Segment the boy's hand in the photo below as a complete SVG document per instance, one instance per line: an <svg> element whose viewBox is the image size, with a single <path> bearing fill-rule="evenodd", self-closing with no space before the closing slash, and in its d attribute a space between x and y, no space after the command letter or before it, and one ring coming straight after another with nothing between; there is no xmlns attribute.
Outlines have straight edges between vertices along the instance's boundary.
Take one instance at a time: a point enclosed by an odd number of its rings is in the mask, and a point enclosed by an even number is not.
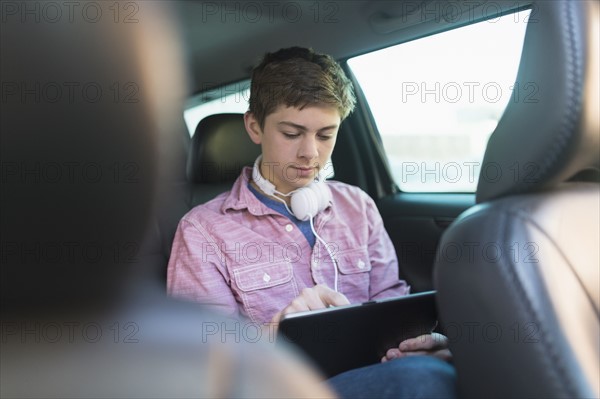
<svg viewBox="0 0 600 399"><path fill-rule="evenodd" d="M398 348L392 348L388 350L381 360L383 362L407 356L422 355L430 355L449 362L452 360L452 355L448 348L448 340L446 336L438 333L433 333L424 335L401 342Z"/></svg>
<svg viewBox="0 0 600 399"><path fill-rule="evenodd" d="M335 291L324 285L317 285L311 288L306 288L301 291L300 295L293 300L289 305L279 312L272 318L271 323L278 324L282 317L287 314L303 311L322 309L330 306L339 306L351 304L350 303L347 298L342 294Z"/></svg>

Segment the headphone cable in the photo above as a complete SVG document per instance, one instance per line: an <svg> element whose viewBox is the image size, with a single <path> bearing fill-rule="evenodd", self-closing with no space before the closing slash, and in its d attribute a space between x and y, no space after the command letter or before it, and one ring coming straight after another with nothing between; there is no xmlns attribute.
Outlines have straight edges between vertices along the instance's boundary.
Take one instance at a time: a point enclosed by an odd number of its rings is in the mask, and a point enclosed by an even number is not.
<svg viewBox="0 0 600 399"><path fill-rule="evenodd" d="M337 293L338 291L338 275L339 273L337 265L337 261L329 249L328 245L327 244L316 232L313 222L313 217L309 218L310 222L311 229L316 238L322 243L326 250L332 262L332 265L334 269L334 289Z"/></svg>

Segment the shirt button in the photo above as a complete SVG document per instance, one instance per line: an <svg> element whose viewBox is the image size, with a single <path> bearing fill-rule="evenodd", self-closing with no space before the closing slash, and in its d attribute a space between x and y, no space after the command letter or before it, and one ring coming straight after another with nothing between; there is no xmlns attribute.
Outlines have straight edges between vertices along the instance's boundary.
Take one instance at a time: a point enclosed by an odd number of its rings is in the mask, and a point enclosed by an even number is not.
<svg viewBox="0 0 600 399"><path fill-rule="evenodd" d="M269 274L265 273L264 273L263 277L263 281L267 283L271 280L271 278Z"/></svg>
<svg viewBox="0 0 600 399"><path fill-rule="evenodd" d="M365 263L361 260L363 259L359 259L358 263L357 264L358 268L360 269L364 269L365 265Z"/></svg>
<svg viewBox="0 0 600 399"><path fill-rule="evenodd" d="M291 224L287 224L285 227L285 229L287 232L291 232L293 230L293 226Z"/></svg>

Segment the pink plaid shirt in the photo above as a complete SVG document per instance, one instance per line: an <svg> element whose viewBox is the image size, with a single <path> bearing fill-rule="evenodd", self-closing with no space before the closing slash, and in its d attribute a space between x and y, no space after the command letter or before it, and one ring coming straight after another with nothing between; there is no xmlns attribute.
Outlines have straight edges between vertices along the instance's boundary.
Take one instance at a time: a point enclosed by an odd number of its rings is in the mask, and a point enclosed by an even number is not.
<svg viewBox="0 0 600 399"><path fill-rule="evenodd" d="M312 249L300 229L286 217L264 205L247 187L252 168L246 167L231 190L202 205L197 206L184 216L180 222L175 236L168 268L167 283L168 294L180 298L210 304L229 314L246 316L256 323L268 323L276 313L288 305L306 287L322 284L334 288L334 270L330 257L319 240ZM338 262L339 273L338 290L353 303L408 294L410 288L404 280L399 280L396 253L373 200L359 188L328 180L327 184L332 193L332 201L328 207L317 215L314 221L315 231L323 239Z"/></svg>

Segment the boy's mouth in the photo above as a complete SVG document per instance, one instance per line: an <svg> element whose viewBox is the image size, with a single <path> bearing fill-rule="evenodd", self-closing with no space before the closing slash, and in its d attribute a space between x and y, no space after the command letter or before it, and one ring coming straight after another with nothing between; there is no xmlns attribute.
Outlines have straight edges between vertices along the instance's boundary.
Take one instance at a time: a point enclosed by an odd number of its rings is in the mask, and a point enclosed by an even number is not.
<svg viewBox="0 0 600 399"><path fill-rule="evenodd" d="M295 169L298 177L308 177L312 176L315 172L316 167L293 167L293 169Z"/></svg>

